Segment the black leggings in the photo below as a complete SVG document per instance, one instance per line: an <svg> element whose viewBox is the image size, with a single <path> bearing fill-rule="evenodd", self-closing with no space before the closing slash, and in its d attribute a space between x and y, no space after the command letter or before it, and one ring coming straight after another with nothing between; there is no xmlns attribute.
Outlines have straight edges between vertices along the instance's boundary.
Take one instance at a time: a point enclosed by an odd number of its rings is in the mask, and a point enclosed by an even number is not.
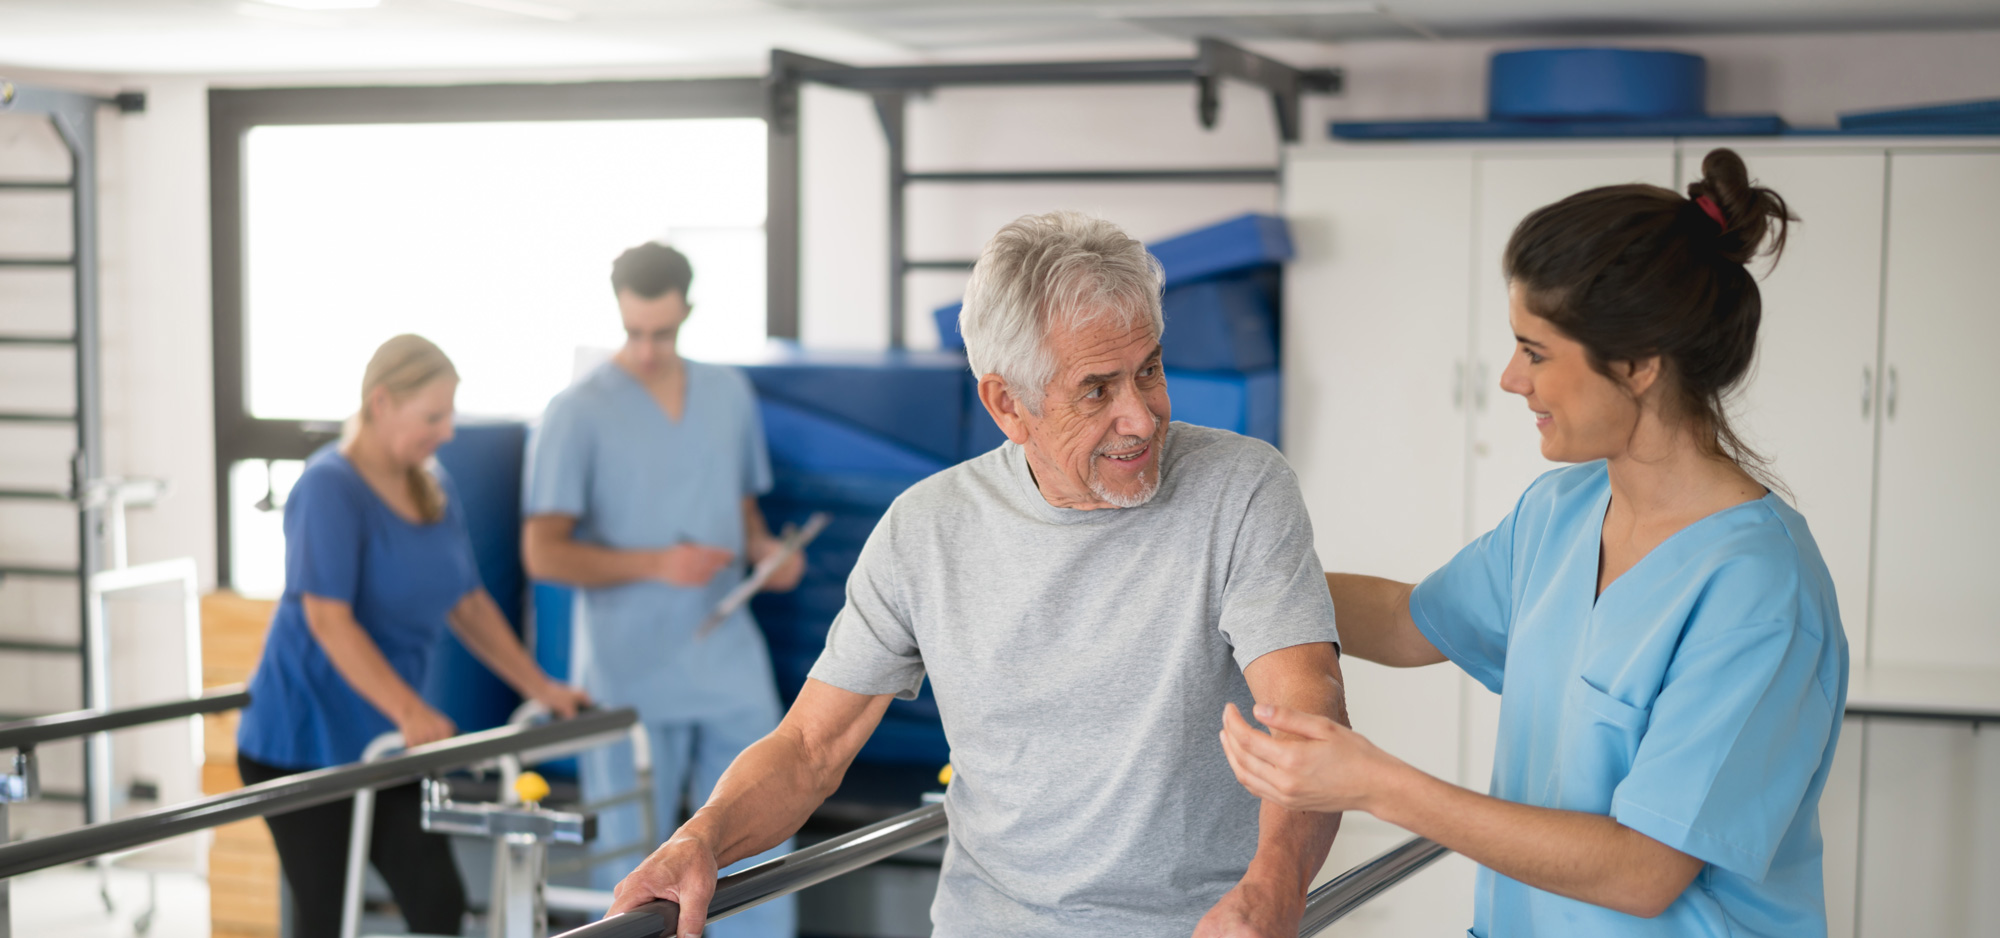
<svg viewBox="0 0 2000 938"><path fill-rule="evenodd" d="M377 791L370 848L370 861L386 882L413 933L458 936L467 904L448 838L421 830L421 792L416 783ZM348 849L351 833L352 799L266 817L294 903L293 938L335 938L339 934ZM239 771L246 786L292 774L297 771L268 766L238 754Z"/></svg>

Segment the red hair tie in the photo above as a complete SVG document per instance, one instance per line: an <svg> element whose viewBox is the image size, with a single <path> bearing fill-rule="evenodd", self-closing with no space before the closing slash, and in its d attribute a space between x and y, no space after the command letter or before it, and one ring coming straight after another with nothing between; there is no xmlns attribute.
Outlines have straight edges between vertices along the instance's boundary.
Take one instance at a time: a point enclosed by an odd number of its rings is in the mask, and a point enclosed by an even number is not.
<svg viewBox="0 0 2000 938"><path fill-rule="evenodd" d="M1696 199L1695 203L1707 215L1716 222L1719 227L1726 230L1728 226L1724 216L1718 205L1706 194Z"/></svg>

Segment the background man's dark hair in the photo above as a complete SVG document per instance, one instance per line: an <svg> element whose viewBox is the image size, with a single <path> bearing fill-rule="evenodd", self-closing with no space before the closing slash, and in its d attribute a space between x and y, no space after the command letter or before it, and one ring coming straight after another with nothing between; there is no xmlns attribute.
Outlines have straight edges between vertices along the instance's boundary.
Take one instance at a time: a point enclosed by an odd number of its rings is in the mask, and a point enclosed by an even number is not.
<svg viewBox="0 0 2000 938"><path fill-rule="evenodd" d="M643 299L656 299L677 290L685 300L692 278L691 267L686 257L675 248L655 242L648 242L624 251L614 262L611 277L614 293L628 290Z"/></svg>

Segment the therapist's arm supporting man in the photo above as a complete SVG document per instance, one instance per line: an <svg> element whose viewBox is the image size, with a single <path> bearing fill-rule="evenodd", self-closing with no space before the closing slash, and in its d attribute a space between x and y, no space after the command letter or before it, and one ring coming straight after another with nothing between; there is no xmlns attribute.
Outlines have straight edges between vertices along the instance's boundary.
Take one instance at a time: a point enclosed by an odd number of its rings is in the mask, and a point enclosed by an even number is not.
<svg viewBox="0 0 2000 938"><path fill-rule="evenodd" d="M809 678L778 728L740 753L720 778L708 802L616 887L608 917L661 898L679 903L678 936L701 934L720 868L774 847L800 829L817 806L834 792L847 769L882 718L893 695L861 695Z"/></svg>
<svg viewBox="0 0 2000 938"><path fill-rule="evenodd" d="M1259 841L1256 855L1242 880L1202 920L1194 933L1197 938L1289 938L1296 934L1310 884L1325 861L1341 820L1340 814L1313 810L1296 810L1251 789L1265 799L1259 814ZM1329 643L1316 643L1280 649L1258 657L1243 671L1261 710L1272 706L1345 724L1347 718L1337 650Z"/></svg>
<svg viewBox="0 0 2000 938"><path fill-rule="evenodd" d="M1540 889L1642 917L1658 916L1687 888L1704 862L1601 815L1517 804L1464 789L1428 775L1391 756L1342 724L1286 706L1271 707L1260 699L1256 717L1281 736L1261 734L1233 711L1225 717L1224 748L1239 779L1257 796L1301 810L1330 811L1360 810L1429 838L1505 876ZM1443 662L1446 657L1418 630L1408 610L1413 585L1369 576L1327 574L1345 652L1387 666L1412 667Z"/></svg>

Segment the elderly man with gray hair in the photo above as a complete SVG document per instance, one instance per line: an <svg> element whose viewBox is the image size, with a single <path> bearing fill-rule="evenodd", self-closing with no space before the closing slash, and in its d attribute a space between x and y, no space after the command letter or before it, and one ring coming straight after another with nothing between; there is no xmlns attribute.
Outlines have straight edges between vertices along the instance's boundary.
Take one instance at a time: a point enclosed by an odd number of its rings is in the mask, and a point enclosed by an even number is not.
<svg viewBox="0 0 2000 938"><path fill-rule="evenodd" d="M1173 422L1161 360L1161 268L1142 246L1106 221L1060 212L1017 219L991 238L974 270L960 319L981 400L1008 438L999 448L923 480L896 500L862 550L822 656L780 727L744 752L723 775L708 803L618 886L614 914L660 897L681 903L680 934L699 934L718 868L789 838L833 790L894 697L912 698L928 673L952 748L954 772L945 801L952 831L932 914L937 936L1169 936L1293 938L1309 883L1323 862L1340 819L1264 805L1235 783L1218 738L1226 706L1284 705L1345 720L1332 608L1295 476L1272 446L1228 432Z"/></svg>

